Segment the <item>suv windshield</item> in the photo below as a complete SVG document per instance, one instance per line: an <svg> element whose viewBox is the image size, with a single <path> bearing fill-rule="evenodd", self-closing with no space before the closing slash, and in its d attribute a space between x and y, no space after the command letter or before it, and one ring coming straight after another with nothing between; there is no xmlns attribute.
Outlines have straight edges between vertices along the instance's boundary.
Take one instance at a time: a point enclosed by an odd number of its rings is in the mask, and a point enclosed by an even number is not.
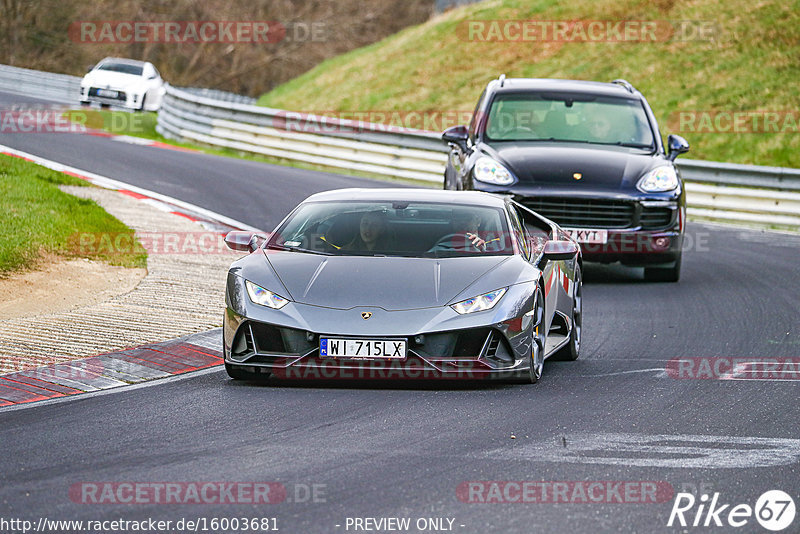
<svg viewBox="0 0 800 534"><path fill-rule="evenodd" d="M589 95L534 93L499 95L493 100L486 122L485 133L486 141L557 141L617 145L645 148L653 148L653 135L642 104L637 100Z"/></svg>
<svg viewBox="0 0 800 534"><path fill-rule="evenodd" d="M266 248L332 255L360 255L422 257L451 257L513 254L513 248L507 228L505 212L498 208L454 205L435 203L396 201L378 202L350 202L311 202L301 205L270 238Z"/></svg>
<svg viewBox="0 0 800 534"><path fill-rule="evenodd" d="M101 64L98 68L98 70L103 70L128 74L139 76L141 76L143 72L143 67L141 66L124 63L112 62L108 62Z"/></svg>

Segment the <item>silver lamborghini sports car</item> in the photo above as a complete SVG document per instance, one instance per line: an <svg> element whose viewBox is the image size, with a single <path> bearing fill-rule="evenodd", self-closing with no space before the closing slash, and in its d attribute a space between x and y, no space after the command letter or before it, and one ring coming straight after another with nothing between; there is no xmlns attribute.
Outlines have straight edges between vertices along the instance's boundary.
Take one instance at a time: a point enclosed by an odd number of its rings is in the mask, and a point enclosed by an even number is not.
<svg viewBox="0 0 800 534"><path fill-rule="evenodd" d="M232 264L228 273L224 325L224 354L226 371L233 379L254 380L269 378L418 378L508 379L537 382L547 357L574 360L580 355L582 307L581 256L579 245L554 223L506 197L487 193L420 189L349 189L318 193L307 198L288 215L271 235L234 231L225 236L228 247L250 253Z"/></svg>

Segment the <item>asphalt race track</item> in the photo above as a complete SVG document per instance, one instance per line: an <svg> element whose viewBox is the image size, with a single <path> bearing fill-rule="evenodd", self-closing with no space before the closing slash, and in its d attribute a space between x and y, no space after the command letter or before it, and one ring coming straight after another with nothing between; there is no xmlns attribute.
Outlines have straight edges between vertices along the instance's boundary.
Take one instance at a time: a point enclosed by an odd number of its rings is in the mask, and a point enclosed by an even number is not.
<svg viewBox="0 0 800 534"><path fill-rule="evenodd" d="M280 532L357 532L355 518L411 518L411 533L419 526L461 532L766 532L752 516L742 528L666 527L678 491L718 496L718 503L731 505L719 517L725 523L729 509L741 503L753 507L766 490L784 490L800 505L800 370L758 374L752 362L735 372L724 366L736 357L747 363L767 358L800 358L800 237L690 223L681 281L677 284L645 284L639 270L588 264L585 270L583 347L578 362L547 362L542 380L536 385L384 381L376 382L272 382L262 386L231 381L220 369L50 404L0 412L0 517L55 520L275 518ZM335 187L386 187L384 182L124 143L107 138L73 134L0 134L1 144L184 200L263 229L269 229L307 194ZM287 494L275 504L95 504L79 490L103 483L206 482L279 482ZM496 502L520 500L519 486L502 482L539 482L550 492L538 502ZM677 361L718 364L715 378L698 380ZM597 481L605 490L595 502L575 490ZM17 96L0 95L0 108L27 101ZM618 489L643 487L659 488L657 495ZM799 517L785 532L800 532ZM697 504L685 516L694 522Z"/></svg>

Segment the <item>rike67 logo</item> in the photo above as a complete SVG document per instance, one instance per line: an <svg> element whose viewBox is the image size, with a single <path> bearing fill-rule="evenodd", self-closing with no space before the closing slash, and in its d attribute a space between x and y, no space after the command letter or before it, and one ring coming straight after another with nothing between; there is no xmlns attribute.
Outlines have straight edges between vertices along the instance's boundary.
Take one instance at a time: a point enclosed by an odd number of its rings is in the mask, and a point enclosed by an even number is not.
<svg viewBox="0 0 800 534"><path fill-rule="evenodd" d="M780 490L771 490L762 494L756 501L754 507L744 503L735 505L727 504L720 502L720 492L715 492L711 498L706 494L701 495L698 500L692 493L677 493L668 521L667 526L720 527L727 527L740 528L750 523L753 518L765 529L776 532L784 530L793 523L796 513L795 503L791 496Z"/></svg>

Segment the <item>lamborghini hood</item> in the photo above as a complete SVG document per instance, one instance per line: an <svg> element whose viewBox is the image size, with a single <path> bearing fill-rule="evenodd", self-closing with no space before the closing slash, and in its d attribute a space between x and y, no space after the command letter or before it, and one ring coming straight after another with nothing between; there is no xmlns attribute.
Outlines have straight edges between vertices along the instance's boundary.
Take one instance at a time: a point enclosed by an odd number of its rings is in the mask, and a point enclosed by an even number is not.
<svg viewBox="0 0 800 534"><path fill-rule="evenodd" d="M429 259L418 258L356 256L327 256L280 252L269 252L265 257L288 292L291 300L303 304L339 309L348 309L358 306L371 306L393 311L425 308L445 305L476 281L511 258L511 256L496 256Z"/></svg>

